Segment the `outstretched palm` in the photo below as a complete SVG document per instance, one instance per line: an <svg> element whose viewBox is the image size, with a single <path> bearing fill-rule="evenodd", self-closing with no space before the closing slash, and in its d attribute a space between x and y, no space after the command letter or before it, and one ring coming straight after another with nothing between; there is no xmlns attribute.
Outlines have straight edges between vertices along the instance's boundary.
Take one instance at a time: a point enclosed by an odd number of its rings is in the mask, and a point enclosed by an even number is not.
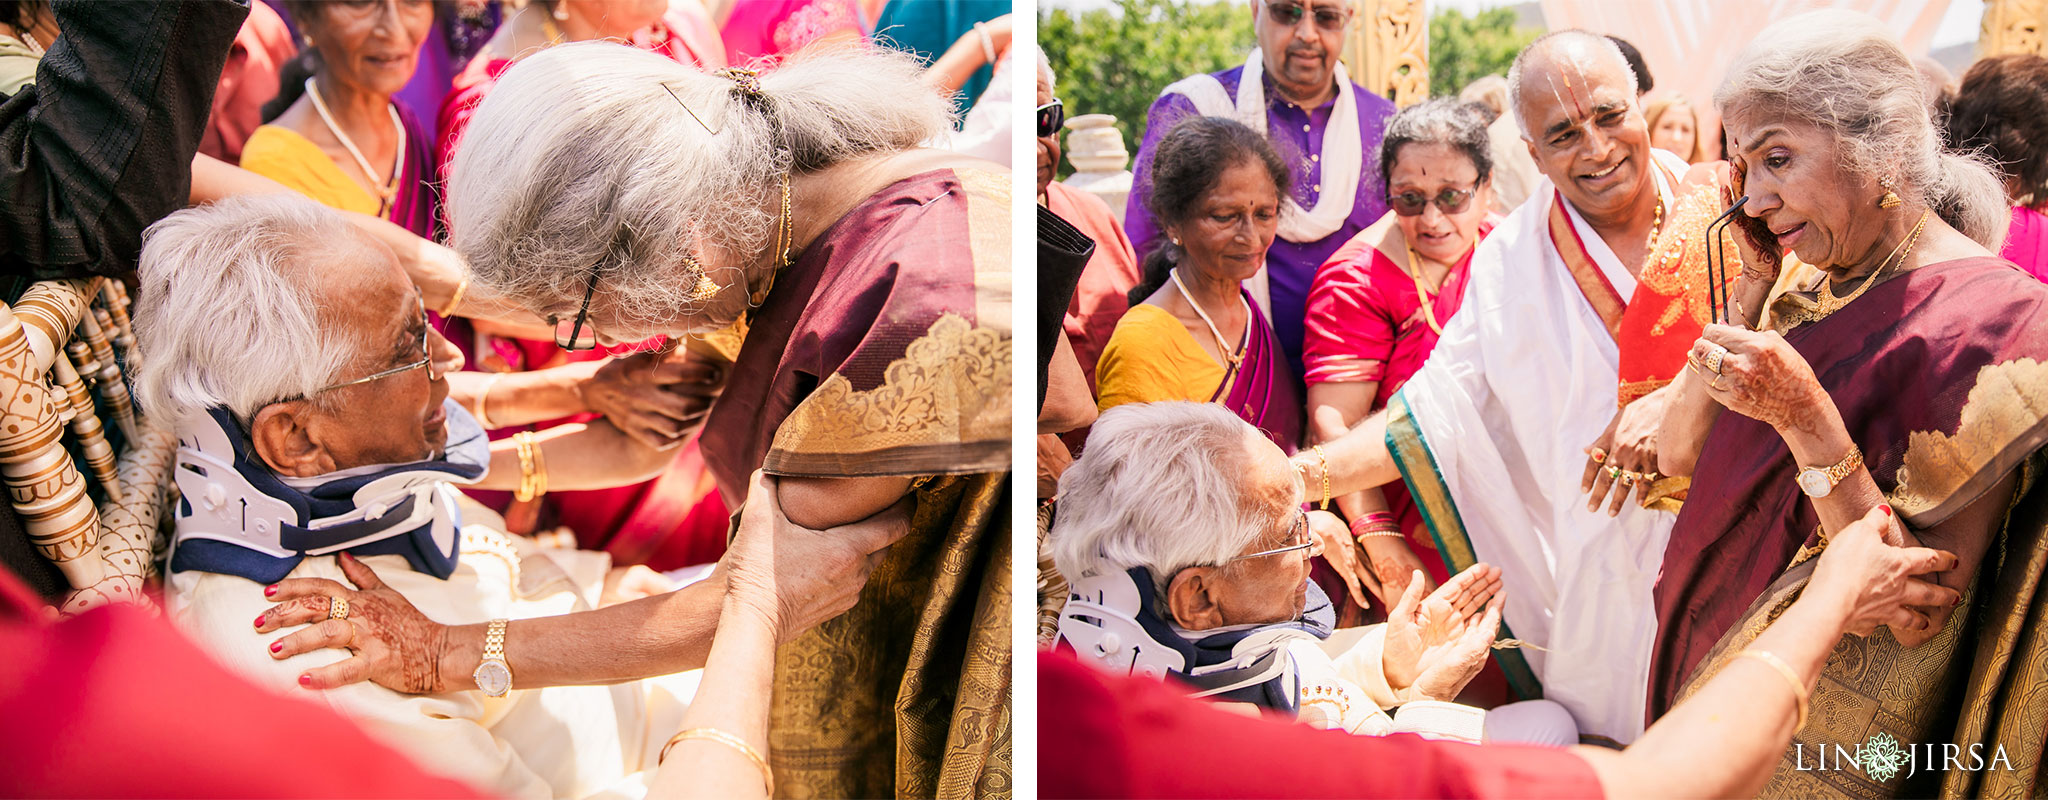
<svg viewBox="0 0 2048 800"><path fill-rule="evenodd" d="M1505 599L1499 569L1481 563L1465 570L1423 598L1421 580L1413 580L1389 616L1382 666L1391 685L1397 688L1412 686L1420 698L1451 700L1480 669L1499 625L1501 607Z"/></svg>

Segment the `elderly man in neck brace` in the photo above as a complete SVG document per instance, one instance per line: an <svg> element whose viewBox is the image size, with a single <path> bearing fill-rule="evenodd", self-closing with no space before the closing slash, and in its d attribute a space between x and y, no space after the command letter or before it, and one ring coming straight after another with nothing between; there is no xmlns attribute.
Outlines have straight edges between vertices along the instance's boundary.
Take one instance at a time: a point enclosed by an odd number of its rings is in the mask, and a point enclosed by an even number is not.
<svg viewBox="0 0 2048 800"><path fill-rule="evenodd" d="M166 584L166 608L182 629L232 669L260 684L326 701L423 767L501 797L639 796L694 689L695 673L618 685L408 696L365 682L314 694L304 673L350 656L337 649L271 659L261 628L267 593L285 578L340 578L364 563L438 621L465 623L566 613L599 605L610 561L603 553L542 549L503 533L502 520L455 489L456 483L512 490L524 474L519 446L508 440L494 447L471 416L449 398L444 376L460 366L461 354L429 326L421 299L390 251L358 231L339 214L292 194L235 198L174 214L149 229L140 262L138 396L154 418L175 424L180 443L175 474L182 493ZM633 482L655 473L667 459L601 421L562 430L524 455L560 489ZM346 620L347 609L336 605L328 616Z"/></svg>
<svg viewBox="0 0 2048 800"><path fill-rule="evenodd" d="M1051 546L1056 564L1071 584L1056 646L1109 671L1173 678L1193 695L1291 713L1307 724L1372 736L1401 731L1468 741L1515 741L1563 746L1576 743L1576 731L1563 707L1539 699L1485 711L1449 703L1477 673L1493 642L1505 600L1498 569L1476 564L1425 597L1414 580L1384 625L1369 626L1354 644L1326 654L1333 618L1329 600L1307 576L1322 537L1312 526L1343 525L1327 512L1303 510L1304 485L1283 452L1259 431L1214 403L1162 402L1121 406L1105 412L1092 429L1083 457L1063 475ZM1398 721L1385 711L1402 705Z"/></svg>

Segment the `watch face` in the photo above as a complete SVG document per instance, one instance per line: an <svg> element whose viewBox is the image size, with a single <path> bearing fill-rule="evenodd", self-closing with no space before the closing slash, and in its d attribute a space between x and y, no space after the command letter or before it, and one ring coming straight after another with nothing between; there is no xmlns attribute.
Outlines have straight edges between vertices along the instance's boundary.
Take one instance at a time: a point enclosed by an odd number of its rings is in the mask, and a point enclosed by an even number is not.
<svg viewBox="0 0 2048 800"><path fill-rule="evenodd" d="M476 669L473 676L479 689L489 696L498 697L508 693L511 683L509 669L503 661L495 660L486 660Z"/></svg>
<svg viewBox="0 0 2048 800"><path fill-rule="evenodd" d="M1797 481L1804 493L1808 496L1818 498L1827 496L1831 491L1833 487L1824 471L1808 469L1802 471L1798 474Z"/></svg>

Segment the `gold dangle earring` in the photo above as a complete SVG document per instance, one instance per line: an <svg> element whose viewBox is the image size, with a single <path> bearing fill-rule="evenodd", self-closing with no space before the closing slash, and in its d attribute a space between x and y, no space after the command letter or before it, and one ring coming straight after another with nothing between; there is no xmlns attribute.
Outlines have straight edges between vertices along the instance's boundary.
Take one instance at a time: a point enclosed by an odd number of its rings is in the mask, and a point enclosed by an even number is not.
<svg viewBox="0 0 2048 800"><path fill-rule="evenodd" d="M1880 178L1880 185L1885 191L1878 203L1879 208L1887 210L1894 209L1902 204L1901 198L1895 193L1892 178Z"/></svg>

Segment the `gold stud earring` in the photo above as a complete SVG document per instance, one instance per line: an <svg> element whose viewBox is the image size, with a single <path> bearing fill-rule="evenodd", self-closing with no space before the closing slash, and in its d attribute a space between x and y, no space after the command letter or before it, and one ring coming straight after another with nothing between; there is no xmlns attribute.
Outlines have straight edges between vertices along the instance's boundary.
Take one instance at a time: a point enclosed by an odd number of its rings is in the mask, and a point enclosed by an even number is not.
<svg viewBox="0 0 2048 800"><path fill-rule="evenodd" d="M1889 210L1902 205L1902 199L1895 193L1892 178L1880 178L1880 186L1886 191L1878 202L1879 208Z"/></svg>

